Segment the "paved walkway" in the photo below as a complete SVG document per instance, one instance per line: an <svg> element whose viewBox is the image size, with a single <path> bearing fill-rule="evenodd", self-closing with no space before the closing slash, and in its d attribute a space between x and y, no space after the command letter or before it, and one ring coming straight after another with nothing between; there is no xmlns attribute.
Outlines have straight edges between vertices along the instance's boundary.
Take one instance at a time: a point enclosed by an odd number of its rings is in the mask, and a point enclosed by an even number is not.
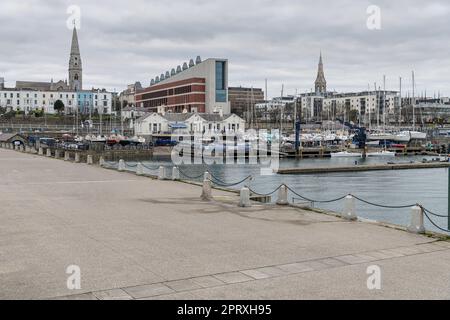
<svg viewBox="0 0 450 320"><path fill-rule="evenodd" d="M357 222L347 222L337 218L295 208L258 205L248 208L237 208L237 195L214 190L215 202L200 201L200 187L169 181L157 181L125 173L0 149L0 299L260 299L365 299L450 298L450 243L372 224ZM367 290L367 266L376 265L381 268L382 290ZM68 290L66 269L71 264L81 268L81 290Z"/></svg>

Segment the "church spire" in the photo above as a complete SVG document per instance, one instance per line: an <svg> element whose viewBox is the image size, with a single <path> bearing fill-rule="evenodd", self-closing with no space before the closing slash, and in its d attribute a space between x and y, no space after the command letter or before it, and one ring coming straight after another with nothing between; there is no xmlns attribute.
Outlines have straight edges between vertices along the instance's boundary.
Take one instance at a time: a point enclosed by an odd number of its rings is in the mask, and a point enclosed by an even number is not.
<svg viewBox="0 0 450 320"><path fill-rule="evenodd" d="M69 64L69 86L70 90L77 91L82 90L82 64L79 46L78 39L77 30L74 24L72 39Z"/></svg>
<svg viewBox="0 0 450 320"><path fill-rule="evenodd" d="M315 83L315 90L317 94L322 94L326 93L327 89L327 85L324 73L323 60L322 56L322 52L320 52L320 56L319 60L318 71L317 77Z"/></svg>
<svg viewBox="0 0 450 320"><path fill-rule="evenodd" d="M78 41L77 30L75 26L74 25L73 31L71 47L71 54L77 54L79 55L80 53Z"/></svg>

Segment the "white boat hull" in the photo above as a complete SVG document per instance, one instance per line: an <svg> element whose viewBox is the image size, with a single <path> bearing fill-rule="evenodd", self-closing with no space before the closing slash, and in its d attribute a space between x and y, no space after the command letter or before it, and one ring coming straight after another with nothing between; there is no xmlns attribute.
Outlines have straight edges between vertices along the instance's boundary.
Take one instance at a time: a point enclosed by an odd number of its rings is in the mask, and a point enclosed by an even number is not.
<svg viewBox="0 0 450 320"><path fill-rule="evenodd" d="M336 153L332 153L331 156L333 158L361 158L363 154L359 153L342 152L338 152Z"/></svg>

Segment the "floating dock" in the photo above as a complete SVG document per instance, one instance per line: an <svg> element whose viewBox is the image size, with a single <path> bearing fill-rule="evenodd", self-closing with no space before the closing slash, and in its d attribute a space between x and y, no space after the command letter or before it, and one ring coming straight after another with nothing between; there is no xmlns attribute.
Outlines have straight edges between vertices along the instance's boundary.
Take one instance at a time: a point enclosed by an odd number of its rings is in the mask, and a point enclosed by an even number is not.
<svg viewBox="0 0 450 320"><path fill-rule="evenodd" d="M401 170L420 169L445 168L450 168L450 162L431 162L429 163L410 163L388 164L359 165L347 166L325 167L297 168L288 168L278 169L275 173L282 174L308 174L327 173L350 172L373 171Z"/></svg>

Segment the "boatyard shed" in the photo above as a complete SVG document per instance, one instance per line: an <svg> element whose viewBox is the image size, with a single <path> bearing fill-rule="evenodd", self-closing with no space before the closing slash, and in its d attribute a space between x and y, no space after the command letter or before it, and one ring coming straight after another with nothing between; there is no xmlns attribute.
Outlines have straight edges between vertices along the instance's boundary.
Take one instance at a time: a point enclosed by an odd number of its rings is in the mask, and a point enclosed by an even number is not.
<svg viewBox="0 0 450 320"><path fill-rule="evenodd" d="M23 135L15 133L2 133L4 134L0 134L0 143L9 143L22 144L22 145L26 144L27 140Z"/></svg>

